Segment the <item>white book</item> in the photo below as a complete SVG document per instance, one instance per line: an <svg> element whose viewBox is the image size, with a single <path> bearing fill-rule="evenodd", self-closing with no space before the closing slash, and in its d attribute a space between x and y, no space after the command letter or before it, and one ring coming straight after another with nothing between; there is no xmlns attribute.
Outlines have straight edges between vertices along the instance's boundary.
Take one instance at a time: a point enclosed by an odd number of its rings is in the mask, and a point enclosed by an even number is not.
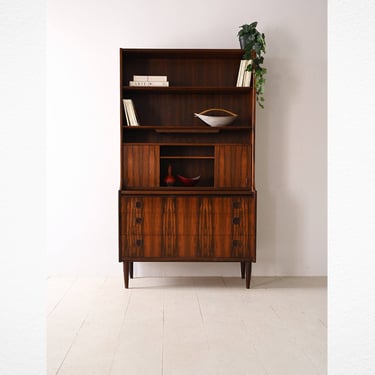
<svg viewBox="0 0 375 375"><path fill-rule="evenodd" d="M150 75L152 76L148 76L148 81L167 81L167 76L154 76Z"/></svg>
<svg viewBox="0 0 375 375"><path fill-rule="evenodd" d="M247 71L245 70L243 80L243 82L242 86L245 87L250 87L251 79L252 72L251 71Z"/></svg>
<svg viewBox="0 0 375 375"><path fill-rule="evenodd" d="M250 86L251 76L251 70L249 73L246 69L247 67L251 62L251 60L241 60L239 68L236 86L239 87L248 87Z"/></svg>
<svg viewBox="0 0 375 375"><path fill-rule="evenodd" d="M130 122L131 122L131 126L137 126L139 125L138 122L135 110L133 101L130 99L128 103L129 112Z"/></svg>
<svg viewBox="0 0 375 375"><path fill-rule="evenodd" d="M243 80L245 67L246 60L241 60L240 63L239 67L237 80L236 87L242 87Z"/></svg>
<svg viewBox="0 0 375 375"><path fill-rule="evenodd" d="M146 76L142 75L133 75L133 81L167 81L167 76L151 75Z"/></svg>
<svg viewBox="0 0 375 375"><path fill-rule="evenodd" d="M129 81L129 86L162 86L167 87L169 86L169 82L167 81Z"/></svg>
<svg viewBox="0 0 375 375"><path fill-rule="evenodd" d="M148 81L148 76L146 75L133 75L133 81Z"/></svg>
<svg viewBox="0 0 375 375"><path fill-rule="evenodd" d="M248 59L250 60L245 60L246 62L245 61L244 73L242 85L244 87L250 87L251 76L252 72L246 70L248 66L252 61L252 60Z"/></svg>
<svg viewBox="0 0 375 375"><path fill-rule="evenodd" d="M148 85L148 81L129 81L129 86L146 86Z"/></svg>
<svg viewBox="0 0 375 375"><path fill-rule="evenodd" d="M134 106L132 99L123 99L124 107L125 112L127 121L129 126L137 126L139 125L138 122Z"/></svg>
<svg viewBox="0 0 375 375"><path fill-rule="evenodd" d="M130 121L127 108L126 101L127 100L123 99L123 103L125 116L126 120L128 126L130 126Z"/></svg>

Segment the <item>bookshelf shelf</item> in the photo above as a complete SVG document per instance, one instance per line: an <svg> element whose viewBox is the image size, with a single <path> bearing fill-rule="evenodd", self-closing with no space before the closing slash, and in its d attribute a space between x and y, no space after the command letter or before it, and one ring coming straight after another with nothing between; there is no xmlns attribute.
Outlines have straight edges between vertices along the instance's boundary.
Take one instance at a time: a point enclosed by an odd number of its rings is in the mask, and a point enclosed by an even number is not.
<svg viewBox="0 0 375 375"><path fill-rule="evenodd" d="M220 87L214 86L210 87L200 86L180 86L158 87L148 87L126 86L122 86L122 90L125 92L136 92L141 91L152 92L168 94L173 94L177 93L181 94L202 93L212 94L223 93L233 94L231 93L241 94L239 93L247 94L252 89L249 87Z"/></svg>

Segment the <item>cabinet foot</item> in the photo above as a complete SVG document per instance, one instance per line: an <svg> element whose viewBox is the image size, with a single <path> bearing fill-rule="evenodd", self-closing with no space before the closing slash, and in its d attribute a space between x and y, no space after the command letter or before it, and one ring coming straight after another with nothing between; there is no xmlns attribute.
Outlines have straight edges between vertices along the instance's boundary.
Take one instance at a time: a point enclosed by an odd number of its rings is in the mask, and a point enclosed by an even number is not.
<svg viewBox="0 0 375 375"><path fill-rule="evenodd" d="M123 268L124 278L125 288L128 289L129 285L129 274L130 262L123 262Z"/></svg>
<svg viewBox="0 0 375 375"><path fill-rule="evenodd" d="M130 262L129 269L129 274L131 279L133 279L133 262Z"/></svg>
<svg viewBox="0 0 375 375"><path fill-rule="evenodd" d="M250 287L251 274L252 268L252 262L245 262L245 266L246 280L246 288L249 289Z"/></svg>
<svg viewBox="0 0 375 375"><path fill-rule="evenodd" d="M245 262L243 261L240 262L241 268L241 278L244 279L245 277Z"/></svg>

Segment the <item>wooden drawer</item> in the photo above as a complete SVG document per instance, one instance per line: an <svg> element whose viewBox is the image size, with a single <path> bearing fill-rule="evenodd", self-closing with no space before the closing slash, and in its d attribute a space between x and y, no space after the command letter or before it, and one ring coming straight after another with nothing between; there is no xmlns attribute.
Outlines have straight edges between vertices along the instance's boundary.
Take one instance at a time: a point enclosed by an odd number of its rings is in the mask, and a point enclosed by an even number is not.
<svg viewBox="0 0 375 375"><path fill-rule="evenodd" d="M211 258L223 259L228 258L250 258L255 259L255 236L241 236L235 239L230 236L220 236L216 237L202 236L194 236L166 237L145 235L145 236L130 235L128 236L121 236L122 250L123 257L137 258L141 259L146 258L153 259L158 258L162 259L165 258L187 260L208 260Z"/></svg>
<svg viewBox="0 0 375 375"><path fill-rule="evenodd" d="M186 197L134 196L134 197L120 197L120 259L128 257L151 258L163 257L172 258L246 257L250 257L255 250L255 197L250 196L230 197L190 196Z"/></svg>

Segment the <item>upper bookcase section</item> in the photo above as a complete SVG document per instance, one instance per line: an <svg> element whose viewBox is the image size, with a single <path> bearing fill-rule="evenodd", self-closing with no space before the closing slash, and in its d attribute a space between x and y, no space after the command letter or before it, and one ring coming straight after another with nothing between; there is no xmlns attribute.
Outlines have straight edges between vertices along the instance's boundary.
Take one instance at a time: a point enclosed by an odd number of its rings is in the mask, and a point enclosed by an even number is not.
<svg viewBox="0 0 375 375"><path fill-rule="evenodd" d="M121 82L122 86L128 86L134 75L144 75L167 76L169 87L216 87L227 88L236 86L239 65L243 55L243 50L225 49L120 49Z"/></svg>

